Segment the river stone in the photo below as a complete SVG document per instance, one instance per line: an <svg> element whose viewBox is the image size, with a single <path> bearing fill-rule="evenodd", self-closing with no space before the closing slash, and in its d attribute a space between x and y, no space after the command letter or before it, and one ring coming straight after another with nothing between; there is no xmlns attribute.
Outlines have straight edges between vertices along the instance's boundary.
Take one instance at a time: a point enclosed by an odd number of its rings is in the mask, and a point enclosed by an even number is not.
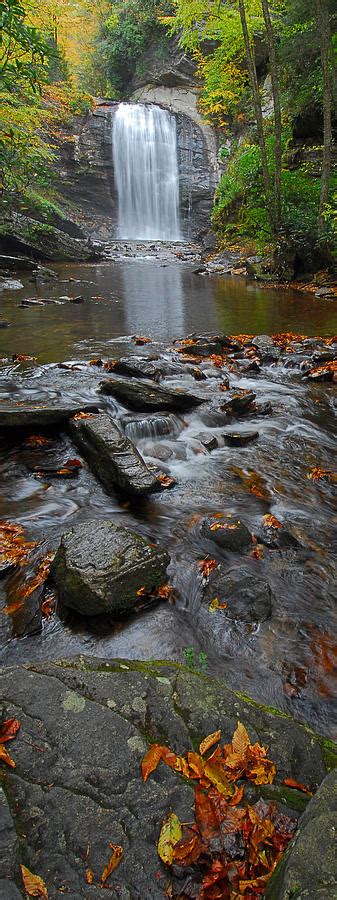
<svg viewBox="0 0 337 900"><path fill-rule="evenodd" d="M266 890L266 900L288 900L292 898L319 900L334 900L337 896L336 830L337 798L337 773L334 769L323 781L315 796L309 802L300 820L298 830L285 855L279 864Z"/></svg>
<svg viewBox="0 0 337 900"><path fill-rule="evenodd" d="M129 381L121 378L112 378L101 383L100 388L101 393L113 396L123 404L133 409L142 411L181 410L187 410L204 402L204 399L181 390L170 390L160 387L153 382L149 383L144 383L144 381L134 379Z"/></svg>
<svg viewBox="0 0 337 900"><path fill-rule="evenodd" d="M242 566L234 567L226 571L223 566L219 566L211 575L204 591L204 602L210 604L214 598L218 597L220 603L227 602L228 606L221 612L225 618L251 624L264 622L270 618L272 613L272 592L268 583L263 579L253 574L250 568Z"/></svg>
<svg viewBox="0 0 337 900"><path fill-rule="evenodd" d="M253 441L259 437L259 431L242 431L240 432L227 432L222 435L226 443L231 446L244 446Z"/></svg>
<svg viewBox="0 0 337 900"><path fill-rule="evenodd" d="M194 440L196 440L200 442L208 452L218 448L218 440L216 436L208 432L201 432L193 436Z"/></svg>
<svg viewBox="0 0 337 900"><path fill-rule="evenodd" d="M274 348L274 344L273 340L269 335L265 334L260 334L253 338L251 342L253 346L257 348L262 351L265 351Z"/></svg>
<svg viewBox="0 0 337 900"><path fill-rule="evenodd" d="M0 402L0 426L7 429L45 427L57 425L67 420L80 411L97 411L97 407L90 404L77 404L71 403L67 404L63 403L56 404L48 403L42 403L10 402L6 400Z"/></svg>
<svg viewBox="0 0 337 900"><path fill-rule="evenodd" d="M317 787L327 774L327 755L332 756L333 746L290 717L268 709L229 689L223 681L188 671L185 667L169 663L82 658L5 668L1 672L1 694L6 705L6 717L19 717L22 729L13 745L16 769L4 768L3 775L10 816L6 819L6 834L11 831L14 848L8 848L7 889L3 900L16 896L15 885L21 885L19 862L26 861L31 871L40 875L46 883L49 900L59 900L61 886L72 900L95 900L100 892L97 882L109 857L109 841L122 845L124 852L122 862L109 879L111 897L121 900L161 900L171 873L158 857L157 843L162 821L171 808L184 821L191 821L194 788L162 762L144 785L139 764L148 748L154 742L163 743L180 755L198 747L201 739L221 728L223 742L230 740L239 719L247 728L251 741L268 747L268 755L278 766L275 784L254 789L254 799L262 796L279 800L288 814L297 819L306 805L305 817L317 824L317 849L310 844L310 869L312 890L326 874L324 843L325 834L320 817L311 818L310 808L317 798L307 803L307 796L283 784L283 779L288 777ZM300 890L308 884L306 871L300 871L297 898L307 896ZM86 885L86 868L92 865L97 883ZM92 848L89 862L85 863L88 843ZM19 859L14 851L19 835Z"/></svg>
<svg viewBox="0 0 337 900"><path fill-rule="evenodd" d="M137 591L142 587L151 590L163 583L170 558L166 551L150 544L141 536L110 521L98 520L91 521L75 526L64 534L52 565L51 574L56 583L63 604L87 616L108 613L119 615L130 613L138 602Z"/></svg>
<svg viewBox="0 0 337 900"><path fill-rule="evenodd" d="M248 529L239 519L205 519L201 524L201 536L213 542L223 549L235 552L239 552L251 546L252 538ZM216 527L212 531L212 525Z"/></svg>
<svg viewBox="0 0 337 900"><path fill-rule="evenodd" d="M160 489L160 482L150 471L134 444L125 435L107 413L89 419L73 420L69 426L70 434L94 472L108 492L113 492L116 487L127 494L133 496L140 496Z"/></svg>
<svg viewBox="0 0 337 900"><path fill-rule="evenodd" d="M232 396L225 400L221 407L227 414L237 416L243 415L250 410L257 395L253 392L238 391L232 395Z"/></svg>

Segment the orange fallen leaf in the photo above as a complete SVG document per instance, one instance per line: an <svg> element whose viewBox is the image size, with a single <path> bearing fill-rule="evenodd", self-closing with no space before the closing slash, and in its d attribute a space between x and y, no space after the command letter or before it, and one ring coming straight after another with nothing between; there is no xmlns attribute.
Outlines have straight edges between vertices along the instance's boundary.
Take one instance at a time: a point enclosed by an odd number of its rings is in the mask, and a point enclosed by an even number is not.
<svg viewBox="0 0 337 900"><path fill-rule="evenodd" d="M93 872L89 867L86 871L86 881L89 885L93 884L94 880L94 874Z"/></svg>
<svg viewBox="0 0 337 900"><path fill-rule="evenodd" d="M137 590L136 595L140 597L144 596L147 592L147 590L145 586L143 586Z"/></svg>
<svg viewBox="0 0 337 900"><path fill-rule="evenodd" d="M273 515L271 514L267 514L263 516L263 520L266 527L271 527L276 529L283 528L283 527L282 523Z"/></svg>
<svg viewBox="0 0 337 900"><path fill-rule="evenodd" d="M262 544L256 544L256 545L253 549L250 554L251 557L258 559L263 559L264 557L264 549Z"/></svg>
<svg viewBox="0 0 337 900"><path fill-rule="evenodd" d="M143 781L145 782L149 776L157 767L162 757L162 746L157 744L153 744L149 749L142 760L141 767Z"/></svg>
<svg viewBox="0 0 337 900"><path fill-rule="evenodd" d="M73 415L72 418L74 420L79 420L88 419L94 417L94 415L95 414L82 411L81 411Z"/></svg>
<svg viewBox="0 0 337 900"><path fill-rule="evenodd" d="M176 485L176 481L173 477L163 474L165 473L161 473L156 476L158 481L159 481L164 488L170 488Z"/></svg>
<svg viewBox="0 0 337 900"><path fill-rule="evenodd" d="M29 897L42 897L48 900L48 896L47 889L45 883L42 878L34 874L24 865L20 865L21 873L24 886L25 890Z"/></svg>
<svg viewBox="0 0 337 900"><path fill-rule="evenodd" d="M24 440L24 445L32 448L36 448L47 445L51 443L50 439L47 438L41 435L31 435Z"/></svg>
<svg viewBox="0 0 337 900"><path fill-rule="evenodd" d="M171 585L167 583L167 584L162 585L157 589L156 594L159 598L164 599L169 599L172 593L172 585Z"/></svg>
<svg viewBox="0 0 337 900"><path fill-rule="evenodd" d="M11 718L3 722L0 728L0 743L3 744L9 741L14 739L17 733L21 726L20 721L16 718Z"/></svg>
<svg viewBox="0 0 337 900"><path fill-rule="evenodd" d="M12 768L13 768L17 767L14 761L11 757L6 748L3 744L0 744L0 761L2 761Z"/></svg>
<svg viewBox="0 0 337 900"><path fill-rule="evenodd" d="M133 342L137 345L142 345L151 343L152 341L150 338L142 336L133 336L132 338Z"/></svg>
<svg viewBox="0 0 337 900"><path fill-rule="evenodd" d="M204 738L199 747L199 752L202 756L216 743L220 740L221 736L221 731L219 730Z"/></svg>
<svg viewBox="0 0 337 900"><path fill-rule="evenodd" d="M285 785L301 791L311 796L313 796L313 792L305 785L296 781L295 779L290 778L287 778L283 779L283 784L285 784Z"/></svg>
<svg viewBox="0 0 337 900"><path fill-rule="evenodd" d="M198 566L202 573L203 577L208 578L212 571L218 567L218 562L214 559L205 559L198 561Z"/></svg>
<svg viewBox="0 0 337 900"><path fill-rule="evenodd" d="M113 851L107 864L103 870L101 881L102 888L105 884L105 883L112 873L119 865L121 861L123 854L123 848L120 846L109 842L109 846Z"/></svg>
<svg viewBox="0 0 337 900"><path fill-rule="evenodd" d="M315 482L324 479L328 480L334 483L337 483L337 473L335 473L330 470L325 470L319 467L313 467L307 474L307 478Z"/></svg>
<svg viewBox="0 0 337 900"><path fill-rule="evenodd" d="M13 361L18 362L34 361L35 362L37 361L37 357L32 356L23 354L13 354L12 359Z"/></svg>

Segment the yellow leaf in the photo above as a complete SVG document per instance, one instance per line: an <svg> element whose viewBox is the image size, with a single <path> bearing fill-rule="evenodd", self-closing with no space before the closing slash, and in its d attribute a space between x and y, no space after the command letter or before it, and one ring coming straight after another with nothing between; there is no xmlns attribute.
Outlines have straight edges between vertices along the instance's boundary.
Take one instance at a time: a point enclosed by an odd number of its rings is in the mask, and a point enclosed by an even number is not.
<svg viewBox="0 0 337 900"><path fill-rule="evenodd" d="M182 839L183 833L181 824L179 819L175 813L170 813L167 818L163 823L157 846L158 853L162 861L167 864L172 864L173 860L173 851L176 844Z"/></svg>
<svg viewBox="0 0 337 900"><path fill-rule="evenodd" d="M221 731L219 730L209 735L201 742L199 747L199 751L202 757L215 743L216 743L220 740L221 736Z"/></svg>
<svg viewBox="0 0 337 900"><path fill-rule="evenodd" d="M22 877L23 882L26 893L29 897L42 897L48 900L48 895L46 886L42 878L30 872L28 868L23 865L20 865Z"/></svg>
<svg viewBox="0 0 337 900"><path fill-rule="evenodd" d="M213 763L205 763L204 771L205 775L209 780L217 789L221 795L230 798L233 794L233 789L227 778L224 773L223 765L217 763Z"/></svg>
<svg viewBox="0 0 337 900"><path fill-rule="evenodd" d="M0 760L1 760L7 763L10 767L15 768L16 765L14 761L3 744L0 744Z"/></svg>
<svg viewBox="0 0 337 900"><path fill-rule="evenodd" d="M232 743L232 748L234 753L238 755L241 759L244 759L247 749L250 744L250 740L247 732L243 724L239 722L237 728L233 736Z"/></svg>
<svg viewBox="0 0 337 900"><path fill-rule="evenodd" d="M113 851L112 855L111 855L107 865L104 867L101 880L101 886L104 886L105 883L114 870L119 866L123 853L123 848L120 846L109 842L109 846Z"/></svg>
<svg viewBox="0 0 337 900"><path fill-rule="evenodd" d="M86 880L87 884L93 884L94 880L94 876L93 872L89 867L86 871Z"/></svg>

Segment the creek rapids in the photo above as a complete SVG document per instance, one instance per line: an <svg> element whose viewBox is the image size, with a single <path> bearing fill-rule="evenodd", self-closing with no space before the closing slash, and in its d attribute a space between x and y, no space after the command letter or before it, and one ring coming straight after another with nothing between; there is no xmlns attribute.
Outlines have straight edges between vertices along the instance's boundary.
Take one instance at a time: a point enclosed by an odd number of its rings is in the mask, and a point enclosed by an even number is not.
<svg viewBox="0 0 337 900"><path fill-rule="evenodd" d="M58 547L62 533L72 525L95 519L113 519L169 551L171 559L167 577L174 590L173 598L143 606L129 618L115 621L108 617L85 618L60 607L34 625L25 612L7 613L19 576L11 574L1 581L1 663L5 665L63 658L80 654L105 658L186 660L186 654L206 654L206 670L259 702L289 712L327 736L334 736L333 673L335 658L336 516L335 483L328 478L312 479L309 474L316 467L331 473L335 465L335 383L307 380L306 370L330 354L332 345L314 337L333 338L337 330L336 303L303 294L259 286L240 277L195 274L195 260L186 245L149 245L133 250L121 244L115 258L92 264L54 264L57 278L39 279L20 273L22 287L2 291L2 315L11 326L0 330L1 404L54 403L91 404L109 413L134 443L147 463L158 467L175 481L173 488L132 503L106 493L63 428L48 431L49 445L32 450L19 430L1 436L0 461L2 484L0 518L24 525L29 540L38 541L38 557ZM99 383L110 375L102 366L89 364L93 359L116 360L122 358L156 362L159 386L191 392L205 401L191 412L134 412L127 404L97 392ZM212 575L205 586L198 561L213 558L234 577L233 602L237 575L268 593L268 613L239 617L212 604ZM219 367L212 351L189 362L174 342L192 335L238 335ZM227 520L241 521L254 537L248 548L230 549L218 545L203 525ZM59 466L70 457L80 458L83 466L75 478L36 477L38 465ZM243 390L256 395L255 404L243 414L219 409L226 399ZM293 331L284 347L264 340L248 357L240 335L275 335ZM287 540L269 539L263 535L263 519L268 514L281 522ZM251 431L259 433L252 442L232 445L226 436ZM14 353L36 356L37 362L13 362ZM136 335L151 339L142 346L134 342ZM46 302L22 305L27 298ZM31 432L47 434L36 426ZM35 550L30 565L34 572Z"/></svg>

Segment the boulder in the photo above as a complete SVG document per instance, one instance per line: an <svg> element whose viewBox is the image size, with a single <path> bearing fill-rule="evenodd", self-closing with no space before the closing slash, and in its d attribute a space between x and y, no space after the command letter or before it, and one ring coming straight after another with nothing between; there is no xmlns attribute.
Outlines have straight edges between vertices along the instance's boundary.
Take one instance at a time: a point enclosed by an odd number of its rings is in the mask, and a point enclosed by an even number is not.
<svg viewBox="0 0 337 900"><path fill-rule="evenodd" d="M97 407L90 404L83 404L81 405L73 403L41 403L12 402L5 400L0 402L0 426L7 429L24 428L47 427L60 424L64 422L80 411L97 411Z"/></svg>
<svg viewBox="0 0 337 900"><path fill-rule="evenodd" d="M213 542L223 549L235 552L239 552L244 550L251 546L252 541L252 537L247 527L239 520L231 517L227 519L205 519L201 524L201 536Z"/></svg>
<svg viewBox="0 0 337 900"><path fill-rule="evenodd" d="M226 443L230 446L245 446L255 440L259 437L259 431L242 431L240 432L227 432L222 435Z"/></svg>
<svg viewBox="0 0 337 900"><path fill-rule="evenodd" d="M76 526L64 534L52 565L51 574L57 586L60 598L63 604L87 616L109 613L117 616L130 614L139 600L137 593L142 587L149 591L163 583L170 558L166 551L150 544L141 536L110 521L92 520Z"/></svg>
<svg viewBox="0 0 337 900"><path fill-rule="evenodd" d="M288 850L279 864L266 890L266 900L286 900L297 897L301 900L333 900L337 895L336 839L337 789L337 774L335 770L326 776L316 794L309 802L300 820L298 830Z"/></svg>
<svg viewBox="0 0 337 900"><path fill-rule="evenodd" d="M218 448L218 440L216 436L208 432L201 432L193 436L194 440L199 441L208 452Z"/></svg>
<svg viewBox="0 0 337 900"><path fill-rule="evenodd" d="M221 728L221 743L231 740L238 719L245 725L252 743L256 741L268 748L268 757L277 763L275 784L253 788L250 804L262 796L279 801L287 814L299 821L299 831L287 857L287 865L301 840L304 866L297 869L296 897L333 899L336 868L330 852L331 829L326 815L332 806L332 774L309 803L307 795L282 783L288 777L316 788L326 777L328 754L333 765L333 745L283 713L263 707L230 689L223 681L203 675L171 662L135 662L82 657L1 669L1 695L6 705L6 716L20 718L21 730L9 748L16 761L16 769L2 768L7 801L5 809L2 878L6 880L3 896L6 900L23 895L19 864L23 861L46 882L49 900L60 898L60 885L73 900L90 900L103 893L97 884L109 857L111 841L123 847L123 861L109 878L110 896L122 900L161 900L172 873L158 858L157 843L163 819L172 808L183 822L190 822L194 787L161 762L156 772L143 784L139 763L152 743L163 743L180 755L197 748L205 736ZM314 815L315 805L326 791L324 816ZM96 880L92 887L86 883L86 871L91 866ZM310 821L316 832L316 843L308 829ZM305 858L305 833L310 837ZM292 894L273 894L279 900ZM88 842L92 852L87 862Z"/></svg>
<svg viewBox="0 0 337 900"><path fill-rule="evenodd" d="M17 212L13 212L10 219L0 221L0 242L2 247L15 245L19 250L28 251L43 259L76 261L101 259L102 253L91 241L73 237L64 230L41 222Z"/></svg>
<svg viewBox="0 0 337 900"><path fill-rule="evenodd" d="M272 612L272 592L268 583L260 577L254 575L251 569L242 565L226 570L221 566L214 570L204 591L204 602L209 605L216 596L221 603L227 602L227 607L222 612L224 618L250 624L260 623L270 619Z"/></svg>
<svg viewBox="0 0 337 900"><path fill-rule="evenodd" d="M160 387L152 382L149 384L136 379L128 380L120 378L112 378L101 383L100 388L100 392L114 397L124 405L132 409L144 411L178 410L187 410L204 402L204 399L181 390L170 390Z"/></svg>
<svg viewBox="0 0 337 900"><path fill-rule="evenodd" d="M108 414L101 414L90 419L74 420L69 425L70 434L93 471L108 491L113 493L116 487L130 496L140 496L160 489L160 482L149 470L134 444L129 440Z"/></svg>
<svg viewBox="0 0 337 900"><path fill-rule="evenodd" d="M255 393L251 391L246 391L238 391L227 398L221 406L221 409L225 411L228 415L239 416L243 415L249 411L256 397Z"/></svg>

